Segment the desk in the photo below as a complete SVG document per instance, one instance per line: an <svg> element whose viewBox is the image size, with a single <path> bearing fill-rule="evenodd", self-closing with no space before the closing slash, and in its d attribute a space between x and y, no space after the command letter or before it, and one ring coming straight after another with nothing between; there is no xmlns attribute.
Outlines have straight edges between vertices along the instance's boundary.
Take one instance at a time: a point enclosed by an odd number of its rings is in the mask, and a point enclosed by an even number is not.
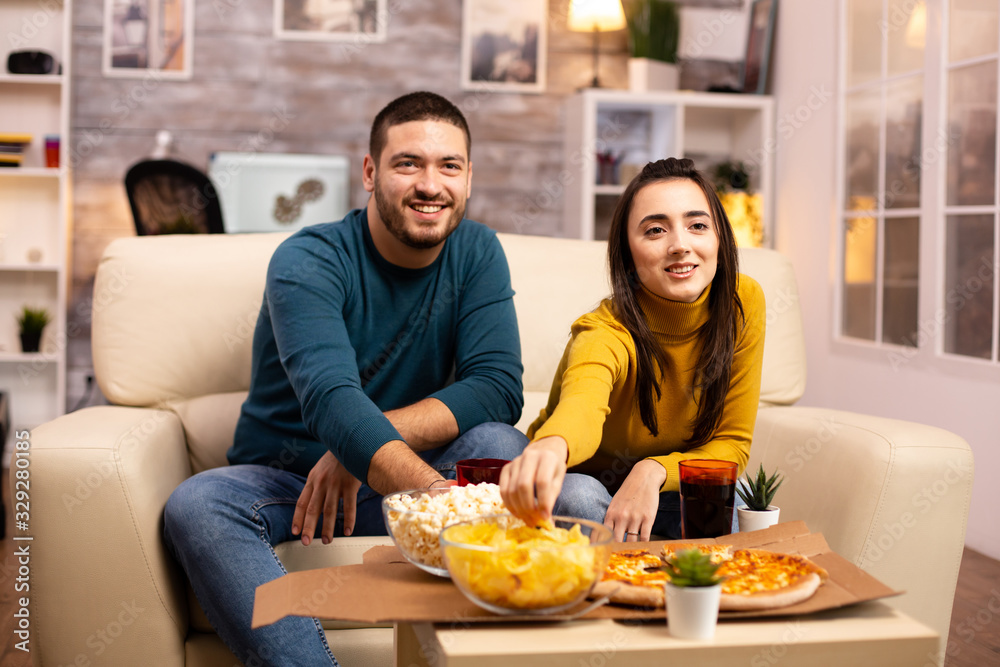
<svg viewBox="0 0 1000 667"><path fill-rule="evenodd" d="M876 601L806 616L766 620L728 621L719 623L716 636L712 641L679 640L670 636L665 622L630 625L608 620L580 621L561 623L469 625L429 624L397 624L395 628L396 667L531 667L535 665L549 667L661 667L666 664L730 667L737 665L760 667L801 665L811 667L878 667L935 665L939 636L932 630L882 602Z"/></svg>

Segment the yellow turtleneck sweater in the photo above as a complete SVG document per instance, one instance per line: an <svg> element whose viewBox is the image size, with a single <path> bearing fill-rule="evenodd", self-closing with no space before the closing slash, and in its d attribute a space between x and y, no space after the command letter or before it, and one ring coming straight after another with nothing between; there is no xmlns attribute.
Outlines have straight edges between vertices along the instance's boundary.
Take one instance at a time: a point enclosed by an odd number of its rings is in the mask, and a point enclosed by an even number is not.
<svg viewBox="0 0 1000 667"><path fill-rule="evenodd" d="M654 459L666 468L666 480L660 491L679 491L678 462L684 459L703 458L736 461L741 475L748 460L759 400L765 328L765 304L762 289L754 279L740 274L738 289L746 319L735 345L729 389L720 424L709 441L693 449L685 449L698 408L691 391L696 378L694 369L701 347L697 329L709 318L708 302L709 286L693 304L663 299L642 288L638 298L651 330L666 352L669 363L660 383L661 397L656 405L659 434L655 438L641 422L636 397L636 355L633 339L614 314L611 299L603 301L597 309L579 318L572 326L571 337L554 378L548 404L528 430L528 437L533 440L558 434L568 442L569 456L567 463L572 472L587 472L609 485L622 481L637 461L646 458Z"/></svg>

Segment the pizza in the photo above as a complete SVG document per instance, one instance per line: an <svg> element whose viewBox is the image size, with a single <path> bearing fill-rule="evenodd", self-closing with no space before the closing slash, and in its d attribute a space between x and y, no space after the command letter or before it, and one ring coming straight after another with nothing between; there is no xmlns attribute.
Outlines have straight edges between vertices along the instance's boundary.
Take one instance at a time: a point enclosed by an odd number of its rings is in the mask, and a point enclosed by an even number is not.
<svg viewBox="0 0 1000 667"><path fill-rule="evenodd" d="M609 597L611 602L650 607L665 607L664 585L670 578L661 568L663 560L684 549L696 548L709 555L714 563L720 564L719 575L724 577L720 605L721 611L746 611L781 608L809 599L828 577L825 570L803 556L773 552L757 549L735 549L729 545L671 543L663 546L662 554L654 554L645 548L613 552L601 581L592 590L591 597Z"/></svg>
<svg viewBox="0 0 1000 667"><path fill-rule="evenodd" d="M664 585L668 579L667 573L659 569L663 562L660 557L645 549L628 550L612 552L601 581L595 584L590 596L596 598L608 596L612 602L639 606L664 607Z"/></svg>

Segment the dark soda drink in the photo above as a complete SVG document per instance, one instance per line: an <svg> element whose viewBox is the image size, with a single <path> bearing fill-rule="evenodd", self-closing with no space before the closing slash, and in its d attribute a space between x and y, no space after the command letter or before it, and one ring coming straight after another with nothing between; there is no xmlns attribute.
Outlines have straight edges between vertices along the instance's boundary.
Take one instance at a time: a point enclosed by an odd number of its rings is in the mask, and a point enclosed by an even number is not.
<svg viewBox="0 0 1000 667"><path fill-rule="evenodd" d="M711 538L731 534L735 497L735 482L715 475L698 475L687 480L681 479L680 486L682 535L684 539Z"/></svg>
<svg viewBox="0 0 1000 667"><path fill-rule="evenodd" d="M478 484L483 482L494 483L499 483L502 468L510 461L490 458L480 458L478 459L466 459L456 463L458 485L462 486Z"/></svg>

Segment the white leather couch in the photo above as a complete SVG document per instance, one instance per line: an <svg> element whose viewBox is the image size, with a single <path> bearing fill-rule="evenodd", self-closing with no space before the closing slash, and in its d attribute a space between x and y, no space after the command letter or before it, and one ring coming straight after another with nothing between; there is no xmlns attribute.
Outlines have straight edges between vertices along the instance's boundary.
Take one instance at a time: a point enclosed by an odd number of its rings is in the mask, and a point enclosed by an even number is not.
<svg viewBox="0 0 1000 667"><path fill-rule="evenodd" d="M89 407L40 426L32 432L31 468L32 542L30 605L33 659L36 665L234 665L237 661L212 631L162 541L162 511L169 494L185 477L223 464L250 375L251 341L269 256L284 234L141 237L116 240L107 248L98 271L94 291L93 356L98 384L113 406ZM742 253L742 269L763 284L767 300L767 330L760 412L750 461L787 474L777 500L784 520L802 519L824 535L836 551L891 586L908 592L888 601L933 628L946 640L963 543L972 481L972 456L966 443L955 435L927 426L824 409L792 407L805 387L805 354L796 286L790 263L772 250L749 250ZM523 348L525 400L522 428L534 418L543 404L573 319L596 305L607 292L604 243L501 234L511 269ZM392 664L392 629L328 625L331 649L345 667L373 667ZM386 539L344 538L327 545L281 544L277 553L290 571L359 561L363 550Z"/></svg>

